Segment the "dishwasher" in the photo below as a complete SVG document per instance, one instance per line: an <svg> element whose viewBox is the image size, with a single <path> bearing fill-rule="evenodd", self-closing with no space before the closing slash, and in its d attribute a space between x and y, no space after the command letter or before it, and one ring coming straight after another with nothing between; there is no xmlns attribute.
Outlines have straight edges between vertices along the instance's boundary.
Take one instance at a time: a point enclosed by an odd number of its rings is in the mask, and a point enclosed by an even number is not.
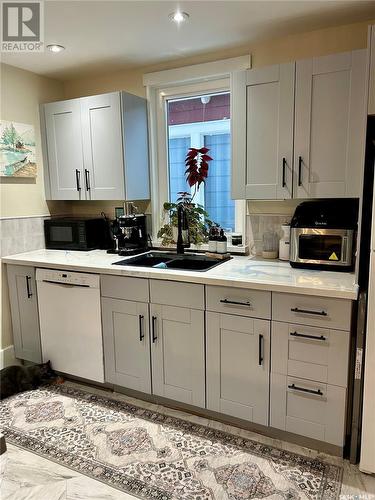
<svg viewBox="0 0 375 500"><path fill-rule="evenodd" d="M54 370L67 374L98 382L104 382L104 372L100 294L100 279L99 275L75 272L67 272L59 270L37 269L36 275L42 354L44 362L50 360Z"/></svg>

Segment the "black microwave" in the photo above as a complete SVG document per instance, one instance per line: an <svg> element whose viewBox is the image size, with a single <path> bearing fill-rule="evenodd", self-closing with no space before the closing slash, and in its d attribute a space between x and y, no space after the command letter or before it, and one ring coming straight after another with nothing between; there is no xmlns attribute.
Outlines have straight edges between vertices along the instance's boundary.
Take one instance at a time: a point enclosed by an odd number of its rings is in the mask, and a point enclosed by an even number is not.
<svg viewBox="0 0 375 500"><path fill-rule="evenodd" d="M105 218L65 218L61 217L48 219L44 220L45 245L47 249L74 250L82 250L105 249L109 248L108 241L109 234L107 222Z"/></svg>

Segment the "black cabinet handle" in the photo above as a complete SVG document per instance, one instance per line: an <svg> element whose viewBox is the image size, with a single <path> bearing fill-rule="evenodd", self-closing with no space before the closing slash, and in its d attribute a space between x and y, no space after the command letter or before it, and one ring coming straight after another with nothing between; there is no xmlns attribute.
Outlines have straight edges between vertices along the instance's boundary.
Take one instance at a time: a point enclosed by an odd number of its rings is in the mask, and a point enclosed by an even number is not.
<svg viewBox="0 0 375 500"><path fill-rule="evenodd" d="M302 334L295 331L296 332L290 332L290 336L298 337L303 338L317 340L321 341L325 341L326 339L327 338L322 335L318 337L319 336L317 336L306 334Z"/></svg>
<svg viewBox="0 0 375 500"><path fill-rule="evenodd" d="M282 162L282 187L285 187L286 185L286 170L287 162L285 157L283 157Z"/></svg>
<svg viewBox="0 0 375 500"><path fill-rule="evenodd" d="M77 191L81 191L80 178L81 173L80 170L76 169L76 187Z"/></svg>
<svg viewBox="0 0 375 500"><path fill-rule="evenodd" d="M291 311L296 313L300 313L316 315L323 316L327 316L327 314L324 310L320 311L315 311L311 310L301 309L297 307L293 308L291 308Z"/></svg>
<svg viewBox="0 0 375 500"><path fill-rule="evenodd" d="M26 276L26 284L27 294L27 298L31 298L33 294L32 293L30 288L30 284L31 276Z"/></svg>
<svg viewBox="0 0 375 500"><path fill-rule="evenodd" d="M244 302L236 301L225 299L221 299L220 302L226 304L239 305L244 306L251 307L251 303L248 301Z"/></svg>
<svg viewBox="0 0 375 500"><path fill-rule="evenodd" d="M157 339L156 330L156 324L157 318L156 316L152 316L152 343L155 343Z"/></svg>
<svg viewBox="0 0 375 500"><path fill-rule="evenodd" d="M316 390L308 389L301 387L297 386L293 383L294 384L288 385L288 388L294 390L317 395L322 396L323 394L321 390L320 389Z"/></svg>
<svg viewBox="0 0 375 500"><path fill-rule="evenodd" d="M142 342L144 338L143 323L144 317L143 315L139 315L139 338L141 342Z"/></svg>
<svg viewBox="0 0 375 500"><path fill-rule="evenodd" d="M88 192L91 188L90 183L90 174L89 170L85 169L85 179L86 189Z"/></svg>
<svg viewBox="0 0 375 500"><path fill-rule="evenodd" d="M263 352L264 336L260 334L259 333L258 356L258 363L260 367L263 363Z"/></svg>
<svg viewBox="0 0 375 500"><path fill-rule="evenodd" d="M298 186L301 186L302 184L302 166L303 160L301 156L299 156L298 159Z"/></svg>

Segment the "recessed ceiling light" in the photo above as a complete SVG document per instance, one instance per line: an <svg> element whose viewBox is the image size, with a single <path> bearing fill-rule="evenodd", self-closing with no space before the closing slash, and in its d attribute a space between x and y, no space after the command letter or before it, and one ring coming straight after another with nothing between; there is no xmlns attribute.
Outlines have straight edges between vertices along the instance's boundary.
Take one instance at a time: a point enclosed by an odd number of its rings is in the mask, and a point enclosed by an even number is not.
<svg viewBox="0 0 375 500"><path fill-rule="evenodd" d="M47 45L47 49L52 52L54 53L58 53L64 51L65 49L65 47L61 45L55 44L49 44L51 45Z"/></svg>
<svg viewBox="0 0 375 500"><path fill-rule="evenodd" d="M178 24L179 24L185 21L189 18L189 14L185 12L177 11L170 14L169 15L169 19L174 22Z"/></svg>

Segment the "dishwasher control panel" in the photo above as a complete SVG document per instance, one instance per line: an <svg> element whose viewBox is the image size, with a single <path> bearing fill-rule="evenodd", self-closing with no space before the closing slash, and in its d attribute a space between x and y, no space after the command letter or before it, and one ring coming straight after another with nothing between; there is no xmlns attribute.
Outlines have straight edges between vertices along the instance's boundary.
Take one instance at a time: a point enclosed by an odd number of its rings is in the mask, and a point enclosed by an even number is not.
<svg viewBox="0 0 375 500"><path fill-rule="evenodd" d="M42 281L58 283L74 286L81 286L93 288L99 288L100 283L100 279L99 275L84 273L61 270L42 269L38 268L36 271L36 281Z"/></svg>

